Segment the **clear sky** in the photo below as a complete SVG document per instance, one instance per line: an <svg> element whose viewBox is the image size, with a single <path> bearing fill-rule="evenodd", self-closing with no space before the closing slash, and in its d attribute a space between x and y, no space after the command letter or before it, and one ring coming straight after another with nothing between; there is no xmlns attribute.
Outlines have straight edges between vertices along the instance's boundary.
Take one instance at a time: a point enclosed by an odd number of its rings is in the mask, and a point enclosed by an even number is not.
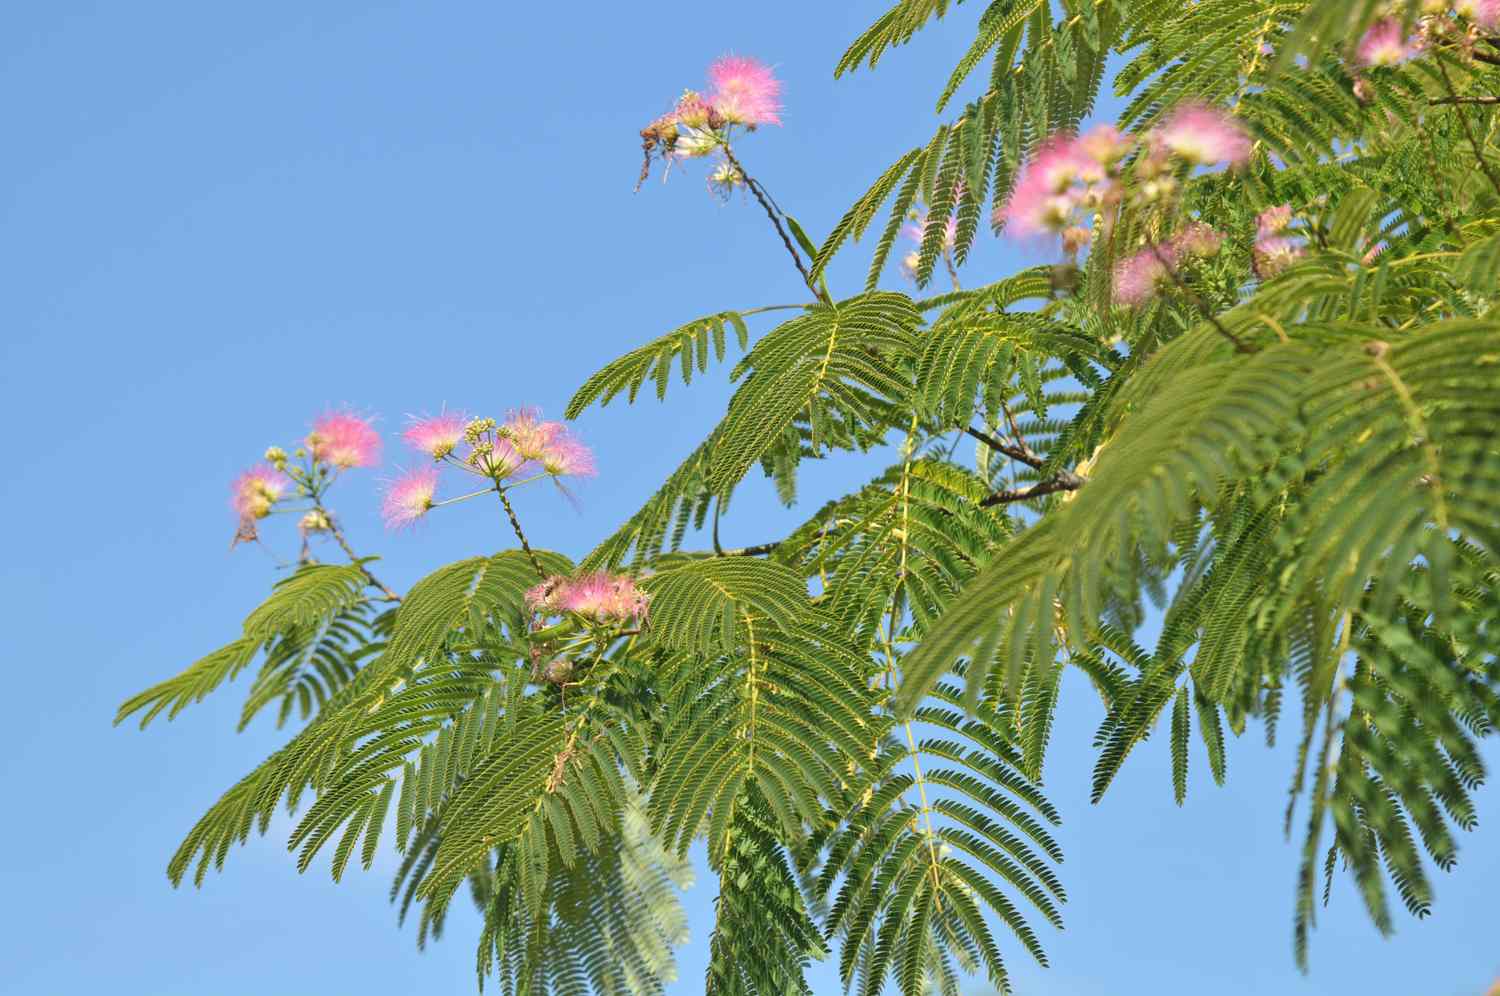
<svg viewBox="0 0 1500 996"><path fill-rule="evenodd" d="M843 45L885 7L870 0L591 4L471 2L95 2L6 3L0 15L0 418L8 461L0 478L0 655L7 672L0 842L8 901L0 915L0 993L230 996L473 992L474 917L455 915L449 936L422 954L385 901L393 859L332 886L323 861L301 877L284 849L286 820L236 852L202 890L170 888L163 866L184 831L219 793L283 740L268 718L235 735L244 682L146 733L109 724L120 700L227 641L278 574L257 549L229 550L228 480L270 444L292 441L325 405L347 403L380 413L389 435L408 413L447 406L497 414L527 402L557 413L588 373L633 345L713 310L799 301L798 281L755 204L714 202L692 167L633 196L641 127L727 49L772 61L786 82L786 122L740 144L745 163L818 238L889 161L932 132L932 102L971 33L976 4L887 58L879 71L835 82L830 71ZM1043 972L1007 946L1022 994L1477 994L1500 969L1494 914L1500 871L1500 835L1465 835L1459 873L1438 876L1436 914L1382 942L1341 877L1314 941L1312 975L1297 974L1289 947L1296 850L1280 837L1291 744L1267 752L1253 730L1231 753L1229 787L1215 790L1196 754L1187 808L1173 807L1163 741L1145 745L1100 807L1086 802L1096 702L1073 686L1057 725L1046 787L1063 812L1067 931L1041 933L1056 967ZM579 556L652 491L723 410L722 376L667 399L590 411L579 423L601 466L574 509L541 491L520 498L521 512L541 544ZM357 548L384 556L381 572L399 588L448 561L508 543L493 510L461 505L407 535L384 536L375 516L377 483L402 457L392 444L385 470L355 474L335 500ZM746 489L725 525L725 543L759 542L795 520L758 481ZM700 992L715 885L702 875L687 897L694 930L674 993ZM808 507L863 480L869 460L809 467L803 490ZM975 253L971 281L1027 263L1021 252L987 237ZM833 272L837 290L852 291L869 257L860 246ZM813 976L817 993L839 990L830 966ZM1493 821L1500 796L1481 794L1481 819Z"/></svg>

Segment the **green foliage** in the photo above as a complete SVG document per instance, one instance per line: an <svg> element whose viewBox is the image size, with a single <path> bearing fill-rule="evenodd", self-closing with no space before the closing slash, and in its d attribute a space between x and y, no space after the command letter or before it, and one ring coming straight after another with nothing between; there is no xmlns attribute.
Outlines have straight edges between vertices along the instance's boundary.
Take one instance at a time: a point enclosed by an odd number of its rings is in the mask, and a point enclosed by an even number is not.
<svg viewBox="0 0 1500 996"><path fill-rule="evenodd" d="M246 618L239 638L196 662L180 674L138 694L120 705L115 724L144 709L140 724L143 729L165 709L170 720L192 703L199 702L223 682L231 680L262 651L267 657L246 704L242 727L263 705L280 695L288 697L282 711L283 721L292 701L302 701L304 718L314 697L320 701L348 681L365 649L376 636L369 623L370 602L364 595L368 580L361 566L307 565L276 585L271 597Z"/></svg>
<svg viewBox="0 0 1500 996"><path fill-rule="evenodd" d="M678 366L683 383L690 385L695 369L700 373L707 370L710 360L723 361L726 350L726 325L733 328L740 350L748 347L749 332L740 312L719 313L688 324L612 362L593 376L576 392L566 411L566 418L574 419L597 400L603 406L621 391L627 391L627 402L633 403L642 384L649 378L654 382L658 399L664 399L674 366Z"/></svg>
<svg viewBox="0 0 1500 996"><path fill-rule="evenodd" d="M879 993L890 971L904 992L916 992L931 969L940 977L950 974L949 951L973 957L995 987L1008 988L1006 969L985 914L1000 921L1040 963L1047 964L1038 939L1000 882L1022 896L1056 927L1062 923L1056 905L1065 899L1062 887L1044 858L1060 861L1061 852L1033 811L1054 824L1058 815L1020 771L1021 755L1007 739L1008 718L986 707L967 717L961 712L958 689L940 686L914 719L935 735L916 742L911 724L905 725L905 747L888 746L877 759L878 787L832 840L819 883L823 893L839 888L829 916L829 932L844 935L840 970L847 986L859 973L862 993ZM916 805L905 799L915 789Z"/></svg>
<svg viewBox="0 0 1500 996"><path fill-rule="evenodd" d="M708 471L709 487L724 498L755 463L784 441L799 415L807 420L813 453L861 429L884 423L888 403L900 397L908 386L898 364L914 347L909 330L918 315L904 294L874 293L832 306L815 306L763 337L733 371L732 378L742 380L717 431Z"/></svg>
<svg viewBox="0 0 1500 996"><path fill-rule="evenodd" d="M762 993L811 995L803 975L809 961L827 956L816 926L808 914L786 850L763 807L756 805L753 795L739 801L733 825L727 833L717 868L721 881L705 989L710 996L737 996Z"/></svg>
<svg viewBox="0 0 1500 996"><path fill-rule="evenodd" d="M1342 864L1377 928L1392 930L1391 894L1418 917L1434 904L1433 869L1455 865L1458 831L1476 826L1482 743L1500 721L1500 143L1498 56L1467 58L1443 44L1397 67L1354 68L1349 45L1379 12L1374 2L1239 0L994 0L977 11L973 40L938 89L938 112L975 93L928 141L881 170L817 248L785 217L820 292L833 258L879 224L863 292L693 320L608 365L583 384L567 414L702 373L727 355L731 327L742 351L727 412L651 498L580 562L579 571L631 569L651 604L639 626L537 619L523 598L540 573L522 551L470 558L432 572L393 606L362 564L303 567L246 620L240 638L122 706L119 717L173 715L262 657L243 718L275 702L306 725L209 809L168 864L171 881L201 877L283 805L299 814L289 842L303 868L326 851L335 878L391 840L404 859L392 893L403 917L417 910L419 944L438 934L464 886L484 917L476 968L508 993L660 992L683 926L675 898L689 847L703 841L719 883L706 989L714 993L805 993L808 961L836 957L844 982L864 993L956 993L966 973L1008 990L1007 951L1046 961L1036 923L1061 925L1056 812L1039 789L1065 669L1081 670L1103 704L1091 784L1097 801L1161 723L1177 805L1200 767L1218 784L1230 779L1230 742L1259 721L1269 741L1288 723L1299 738L1286 824L1301 840L1293 916L1295 955L1305 961L1317 904ZM1078 265L1041 266L920 299L877 289L899 230L925 210L914 276L926 286L940 258L956 268L1038 144L1089 116L1114 52L1122 129L1147 130L1187 99L1226 106L1255 141L1245 169L1174 173L1171 197L1146 196L1126 169L1118 207ZM760 545L724 551L717 532L740 483L758 464L792 505L801 462L880 448L890 466ZM1220 251L1177 272L1138 310L1115 304L1116 263L1193 221L1222 233ZM867 66L961 6L944 0L899 0L848 48L835 74ZM1259 212L1288 206L1302 257L1272 276L1255 248ZM752 341L744 317L785 308L798 314ZM1154 610L1162 626L1150 650L1136 641ZM570 572L564 557L540 552L541 574Z"/></svg>

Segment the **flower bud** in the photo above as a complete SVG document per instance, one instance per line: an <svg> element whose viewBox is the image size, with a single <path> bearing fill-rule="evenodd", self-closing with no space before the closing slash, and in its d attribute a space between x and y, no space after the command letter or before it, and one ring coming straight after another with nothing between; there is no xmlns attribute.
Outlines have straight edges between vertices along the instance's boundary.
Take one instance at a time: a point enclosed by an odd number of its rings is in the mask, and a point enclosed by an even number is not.
<svg viewBox="0 0 1500 996"><path fill-rule="evenodd" d="M315 509L304 514L299 523L299 527L304 535L328 531L331 525L325 513Z"/></svg>
<svg viewBox="0 0 1500 996"><path fill-rule="evenodd" d="M1091 241L1092 233L1090 229L1080 226L1071 226L1062 230L1063 249L1070 255L1075 255Z"/></svg>
<svg viewBox="0 0 1500 996"><path fill-rule="evenodd" d="M477 444L485 434L494 429L496 425L495 420L490 418L475 418L467 423L463 430L464 440L472 446Z"/></svg>

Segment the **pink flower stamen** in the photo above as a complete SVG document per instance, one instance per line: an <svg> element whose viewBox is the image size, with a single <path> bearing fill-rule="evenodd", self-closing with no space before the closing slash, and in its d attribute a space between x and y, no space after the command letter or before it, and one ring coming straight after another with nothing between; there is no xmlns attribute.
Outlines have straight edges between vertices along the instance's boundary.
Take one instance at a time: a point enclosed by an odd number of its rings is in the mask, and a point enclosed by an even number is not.
<svg viewBox="0 0 1500 996"><path fill-rule="evenodd" d="M290 479L283 473L268 464L258 464L243 472L233 482L231 496L231 506L243 524L266 517L290 485Z"/></svg>
<svg viewBox="0 0 1500 996"><path fill-rule="evenodd" d="M1158 129L1157 136L1166 149L1188 163L1197 166L1222 164L1241 165L1249 159L1251 143L1241 126L1230 116L1214 108L1200 104L1187 104L1178 108Z"/></svg>
<svg viewBox="0 0 1500 996"><path fill-rule="evenodd" d="M598 623L620 623L632 620L638 623L645 620L648 610L649 596L639 589L632 577L599 572L572 579L556 575L527 591L525 598L529 607L545 617L571 612Z"/></svg>
<svg viewBox="0 0 1500 996"><path fill-rule="evenodd" d="M753 58L727 54L712 63L708 71L708 78L713 90L708 102L726 122L752 127L767 124L780 125L782 84L775 77L769 67Z"/></svg>
<svg viewBox="0 0 1500 996"><path fill-rule="evenodd" d="M1161 284L1169 279L1170 269L1177 265L1176 253L1172 246L1165 245L1145 248L1136 254L1121 261L1115 267L1113 285L1116 304L1130 308L1137 308L1149 302L1156 294Z"/></svg>
<svg viewBox="0 0 1500 996"><path fill-rule="evenodd" d="M1356 48L1356 61L1362 66L1393 66L1405 61L1417 52L1418 46L1403 36L1401 22L1395 18L1388 17L1377 21L1369 27L1359 41Z"/></svg>
<svg viewBox="0 0 1500 996"><path fill-rule="evenodd" d="M382 507L382 517L389 528L398 529L410 525L420 519L431 509L438 482L438 471L434 466L411 471L391 484L385 495Z"/></svg>
<svg viewBox="0 0 1500 996"><path fill-rule="evenodd" d="M370 419L348 412L329 412L320 417L314 423L305 443L315 460L325 462L341 470L375 465L380 460L381 440Z"/></svg>
<svg viewBox="0 0 1500 996"><path fill-rule="evenodd" d="M469 420L467 416L457 413L444 413L440 415L414 419L403 434L403 440L416 450L426 454L437 460L451 454L464 437L465 429Z"/></svg>

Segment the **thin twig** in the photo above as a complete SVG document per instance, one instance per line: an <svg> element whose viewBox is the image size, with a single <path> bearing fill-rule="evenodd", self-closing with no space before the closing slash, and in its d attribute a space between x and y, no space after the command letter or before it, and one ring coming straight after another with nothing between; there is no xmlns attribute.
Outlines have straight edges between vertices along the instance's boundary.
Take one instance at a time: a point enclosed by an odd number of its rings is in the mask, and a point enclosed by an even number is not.
<svg viewBox="0 0 1500 996"><path fill-rule="evenodd" d="M1028 453L1035 455L1035 451L1031 449L1024 439L1013 414L1004 400L1000 401L1002 412L1013 437L1019 446Z"/></svg>
<svg viewBox="0 0 1500 996"><path fill-rule="evenodd" d="M1177 272L1175 265L1163 256L1160 245L1152 244L1152 253L1161 264L1171 280L1187 299L1214 328L1234 345L1236 350L1241 353L1254 353L1254 349L1246 344L1220 322L1199 295L1186 285Z"/></svg>
<svg viewBox="0 0 1500 996"><path fill-rule="evenodd" d="M774 541L766 543L731 549L716 549L716 557L743 557L764 555L773 552L779 547L781 541Z"/></svg>
<svg viewBox="0 0 1500 996"><path fill-rule="evenodd" d="M730 145L726 141L721 147L730 165L737 171L763 208L788 252L791 256L798 271L808 288L821 301L826 304L832 304L827 294L817 285L803 261L793 242L782 225L779 212L759 182L750 176L734 154Z"/></svg>
<svg viewBox="0 0 1500 996"><path fill-rule="evenodd" d="M1083 480L1074 475L1072 480L1064 480L1058 477L1043 481L1027 489L1006 489L994 492L979 503L982 508L1019 501L1024 501L1063 491L1076 491L1082 486Z"/></svg>
<svg viewBox="0 0 1500 996"><path fill-rule="evenodd" d="M381 590L388 601L401 602L401 597L377 578L352 549L336 519L319 501L315 499L316 506L328 524L328 530L348 557L363 573L370 585Z"/></svg>
<svg viewBox="0 0 1500 996"><path fill-rule="evenodd" d="M1465 104L1488 105L1500 105L1500 97L1494 96L1474 96L1466 97L1453 96L1441 98L1433 98L1428 101L1429 105L1452 105Z"/></svg>
<svg viewBox="0 0 1500 996"><path fill-rule="evenodd" d="M544 582L547 578L547 574L536 555L530 546L514 510L503 488L497 488L496 490L507 516L524 552L538 575Z"/></svg>
<svg viewBox="0 0 1500 996"><path fill-rule="evenodd" d="M1044 469L1047 461L1023 442L1018 435L1019 447L1008 444L992 434L975 429L970 426L963 426L964 432L1004 455L1037 470ZM1075 490L1082 485L1084 479L1071 471L1064 469L1059 469L1048 482L1060 485L1055 490ZM998 503L987 499L982 506ZM1015 431L1013 420L1011 431Z"/></svg>
<svg viewBox="0 0 1500 996"><path fill-rule="evenodd" d="M941 254L950 278L953 292L957 293L962 291L960 280L952 253L946 248Z"/></svg>
<svg viewBox="0 0 1500 996"><path fill-rule="evenodd" d="M964 425L963 430L966 434L983 443L995 451L1035 469L1040 469L1045 465L1045 461L1026 447L1012 446L992 434Z"/></svg>
<svg viewBox="0 0 1500 996"><path fill-rule="evenodd" d="M1461 104L1455 103L1454 109L1458 116L1464 132L1476 158L1478 164L1495 189L1496 193L1500 196L1500 178L1485 157L1472 128L1467 114ZM1448 94L1457 103L1458 97L1443 60L1439 57L1433 60L1438 68Z"/></svg>

